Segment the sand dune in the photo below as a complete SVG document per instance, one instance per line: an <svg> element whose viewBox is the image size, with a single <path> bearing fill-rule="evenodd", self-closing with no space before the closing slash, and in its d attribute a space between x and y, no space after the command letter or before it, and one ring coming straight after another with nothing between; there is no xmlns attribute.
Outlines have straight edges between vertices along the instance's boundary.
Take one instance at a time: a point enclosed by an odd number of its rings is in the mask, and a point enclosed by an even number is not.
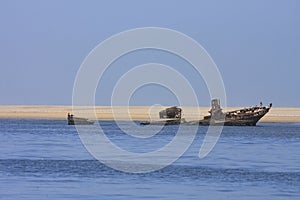
<svg viewBox="0 0 300 200"><path fill-rule="evenodd" d="M95 115L91 114L93 109L92 107L77 107L75 111L72 111L72 106L24 106L18 105L16 106L0 106L0 118L48 118L65 119L68 112L73 113L77 113L77 116L82 116L90 118L95 118ZM102 120L110 120L114 119L121 120L139 120L158 119L158 112L166 107L135 106L129 107L122 107L96 106L96 115L97 119ZM261 119L261 122L300 122L300 108L282 107L273 107L267 115ZM209 107L183 107L183 117L189 120L193 120L202 119L204 115L208 114ZM228 111L232 110L239 109L238 107L230 107L223 109Z"/></svg>

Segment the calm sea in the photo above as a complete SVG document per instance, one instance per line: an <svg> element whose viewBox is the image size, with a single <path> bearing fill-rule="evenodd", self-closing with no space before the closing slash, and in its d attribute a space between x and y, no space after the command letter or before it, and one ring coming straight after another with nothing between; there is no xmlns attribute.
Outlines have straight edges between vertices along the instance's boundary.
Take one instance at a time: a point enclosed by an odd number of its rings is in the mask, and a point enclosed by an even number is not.
<svg viewBox="0 0 300 200"><path fill-rule="evenodd" d="M267 124L261 123L256 127L225 127L217 144L211 153L203 159L198 159L198 153L207 128L200 127L195 140L186 153L177 161L170 166L158 171L142 174L135 174L120 172L106 166L93 158L87 151L81 142L74 126L67 126L66 121L58 120L0 119L0 199L273 199L300 199L300 123L286 124ZM138 147L140 151L148 151L173 138L178 127L174 126L165 127L160 135L155 138L155 142L151 141L151 145L139 145L136 140L124 135L114 122L101 122L108 137L116 143L125 147Z"/></svg>

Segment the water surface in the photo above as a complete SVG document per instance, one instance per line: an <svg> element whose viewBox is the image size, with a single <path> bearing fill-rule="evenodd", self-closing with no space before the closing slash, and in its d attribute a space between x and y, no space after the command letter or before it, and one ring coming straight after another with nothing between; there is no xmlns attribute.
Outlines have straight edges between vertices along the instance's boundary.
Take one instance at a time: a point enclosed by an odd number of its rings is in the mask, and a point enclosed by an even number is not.
<svg viewBox="0 0 300 200"><path fill-rule="evenodd" d="M96 160L90 155L82 144L74 126L67 126L65 121L61 120L23 119L0 119L0 199L7 199L300 199L300 123L274 124L261 123L256 127L225 127L217 144L211 153L203 159L199 159L198 154L207 127L200 127L193 143L185 154L173 164L161 170L144 174L136 174L120 172L110 168ZM151 139L141 141L125 134L112 122L108 121L101 124L107 135L112 141L130 151L145 152L151 151L168 143L174 136L178 127L174 126L165 127L162 132Z"/></svg>

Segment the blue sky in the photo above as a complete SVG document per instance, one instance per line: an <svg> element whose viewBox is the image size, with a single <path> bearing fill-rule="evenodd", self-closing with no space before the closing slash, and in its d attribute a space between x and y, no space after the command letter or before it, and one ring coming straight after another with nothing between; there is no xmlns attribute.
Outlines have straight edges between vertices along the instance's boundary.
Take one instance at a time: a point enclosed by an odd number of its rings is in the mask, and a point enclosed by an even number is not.
<svg viewBox="0 0 300 200"><path fill-rule="evenodd" d="M299 80L300 68L300 2L296 0L268 1L270 0L228 1L93 1L68 1L64 0L34 1L29 0L25 1L1 0L0 5L0 23L1 27L0 36L0 104L71 105L73 84L77 71L84 59L95 46L110 36L129 29L149 26L170 28L181 32L193 38L205 48L218 66L224 81L227 95L227 104L233 106L246 106L258 104L261 100L267 103L272 101L275 106L300 106ZM106 83L98 88L103 87L103 91L95 96L98 105L109 105L111 89L120 71L124 71L137 64L151 61L180 65L182 72L188 77L195 89L202 105L209 105L209 96L201 78L194 76L193 72L187 64L169 55L154 51L145 51L137 53L115 63L107 74ZM144 88L134 94L131 105L175 104L176 100L172 94L165 89L154 86ZM153 93L157 94L155 99Z"/></svg>

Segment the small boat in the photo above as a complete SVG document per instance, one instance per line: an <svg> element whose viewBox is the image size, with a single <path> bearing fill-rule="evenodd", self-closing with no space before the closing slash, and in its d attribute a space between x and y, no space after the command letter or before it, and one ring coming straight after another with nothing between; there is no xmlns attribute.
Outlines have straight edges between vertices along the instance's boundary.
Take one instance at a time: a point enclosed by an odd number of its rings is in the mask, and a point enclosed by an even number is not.
<svg viewBox="0 0 300 200"><path fill-rule="evenodd" d="M142 125L178 125L185 122L185 120L181 118L182 109L175 106L168 108L159 112L159 116L160 120L150 121L143 121L139 123Z"/></svg>
<svg viewBox="0 0 300 200"><path fill-rule="evenodd" d="M224 113L220 105L220 100L216 99L212 99L212 106L210 112L209 110L210 115L206 116L201 120L195 122L195 121L188 123L191 124L196 125L196 124L205 126L212 125L237 126L256 126L257 122L267 113L268 113L271 107L272 107L272 103L270 103L269 107L266 107L262 105L262 101L259 106L251 107L237 110Z"/></svg>
<svg viewBox="0 0 300 200"><path fill-rule="evenodd" d="M68 123L68 125L90 125L94 124L95 121L90 120L85 118L78 117L74 117L74 115L73 114L69 114L68 112L68 119L67 117Z"/></svg>

